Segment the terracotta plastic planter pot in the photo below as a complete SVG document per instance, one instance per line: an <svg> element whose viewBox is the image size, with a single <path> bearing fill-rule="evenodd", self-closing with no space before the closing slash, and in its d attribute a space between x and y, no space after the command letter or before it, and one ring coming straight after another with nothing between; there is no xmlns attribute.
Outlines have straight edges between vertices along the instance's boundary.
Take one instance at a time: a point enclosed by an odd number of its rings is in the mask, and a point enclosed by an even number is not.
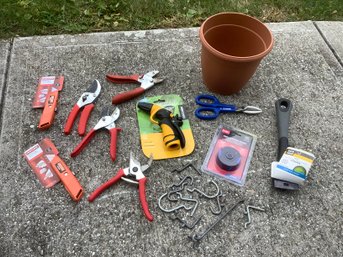
<svg viewBox="0 0 343 257"><path fill-rule="evenodd" d="M200 40L202 45L201 58L203 81L210 91L225 95L229 95L239 92L252 76L255 72L261 60L272 50L273 44L273 37L271 32L263 23L256 19L245 14L225 12L214 15L205 20L201 26L200 31Z"/></svg>

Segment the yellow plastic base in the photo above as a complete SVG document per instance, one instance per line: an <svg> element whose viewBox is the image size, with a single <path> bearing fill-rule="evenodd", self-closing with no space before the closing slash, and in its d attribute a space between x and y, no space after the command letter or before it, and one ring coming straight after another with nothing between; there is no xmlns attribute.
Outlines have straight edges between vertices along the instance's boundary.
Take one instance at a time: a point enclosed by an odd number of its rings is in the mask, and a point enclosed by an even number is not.
<svg viewBox="0 0 343 257"><path fill-rule="evenodd" d="M194 151L195 145L193 135L191 129L182 130L184 134L186 141L185 147L183 148L168 150L164 143L162 133L141 134L141 143L144 155L149 158L152 153L153 155L153 159L156 160L172 158L180 157L189 155Z"/></svg>

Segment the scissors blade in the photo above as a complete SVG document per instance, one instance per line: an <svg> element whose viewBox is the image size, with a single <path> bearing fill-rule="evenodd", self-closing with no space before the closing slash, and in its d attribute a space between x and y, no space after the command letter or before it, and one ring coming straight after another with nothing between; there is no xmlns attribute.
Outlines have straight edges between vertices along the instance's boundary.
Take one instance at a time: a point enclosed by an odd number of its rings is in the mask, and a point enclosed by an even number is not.
<svg viewBox="0 0 343 257"><path fill-rule="evenodd" d="M238 108L236 112L241 112L246 114L250 114L252 115L261 113L263 111L259 108L254 106L246 106L244 107Z"/></svg>

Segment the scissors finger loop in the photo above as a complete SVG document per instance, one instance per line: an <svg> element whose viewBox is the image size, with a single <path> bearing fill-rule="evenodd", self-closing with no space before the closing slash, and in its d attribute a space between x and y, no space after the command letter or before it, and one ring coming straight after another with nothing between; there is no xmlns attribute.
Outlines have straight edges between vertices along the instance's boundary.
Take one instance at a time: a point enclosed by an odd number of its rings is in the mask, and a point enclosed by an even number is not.
<svg viewBox="0 0 343 257"><path fill-rule="evenodd" d="M200 94L202 95L198 95L195 100L198 105L205 106L211 106L215 105L220 104L219 100L214 96L205 94Z"/></svg>
<svg viewBox="0 0 343 257"><path fill-rule="evenodd" d="M197 109L196 110L194 115L200 119L209 120L216 119L219 115L220 111L219 110L215 108L205 107L201 107Z"/></svg>

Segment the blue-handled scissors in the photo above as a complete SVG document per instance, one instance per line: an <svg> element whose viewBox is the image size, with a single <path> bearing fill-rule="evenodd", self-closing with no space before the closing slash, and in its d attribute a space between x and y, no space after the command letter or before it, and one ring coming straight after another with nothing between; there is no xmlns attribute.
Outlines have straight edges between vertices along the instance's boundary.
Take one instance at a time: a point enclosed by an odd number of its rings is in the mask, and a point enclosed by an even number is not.
<svg viewBox="0 0 343 257"><path fill-rule="evenodd" d="M238 107L236 105L226 104L221 103L215 96L204 94L200 94L202 95L198 95L195 99L196 103L201 106L195 110L195 116L200 119L206 120L210 120L215 119L219 116L220 113L227 113L225 112L233 113L237 113L256 114L260 113L263 111L259 108L254 106Z"/></svg>

